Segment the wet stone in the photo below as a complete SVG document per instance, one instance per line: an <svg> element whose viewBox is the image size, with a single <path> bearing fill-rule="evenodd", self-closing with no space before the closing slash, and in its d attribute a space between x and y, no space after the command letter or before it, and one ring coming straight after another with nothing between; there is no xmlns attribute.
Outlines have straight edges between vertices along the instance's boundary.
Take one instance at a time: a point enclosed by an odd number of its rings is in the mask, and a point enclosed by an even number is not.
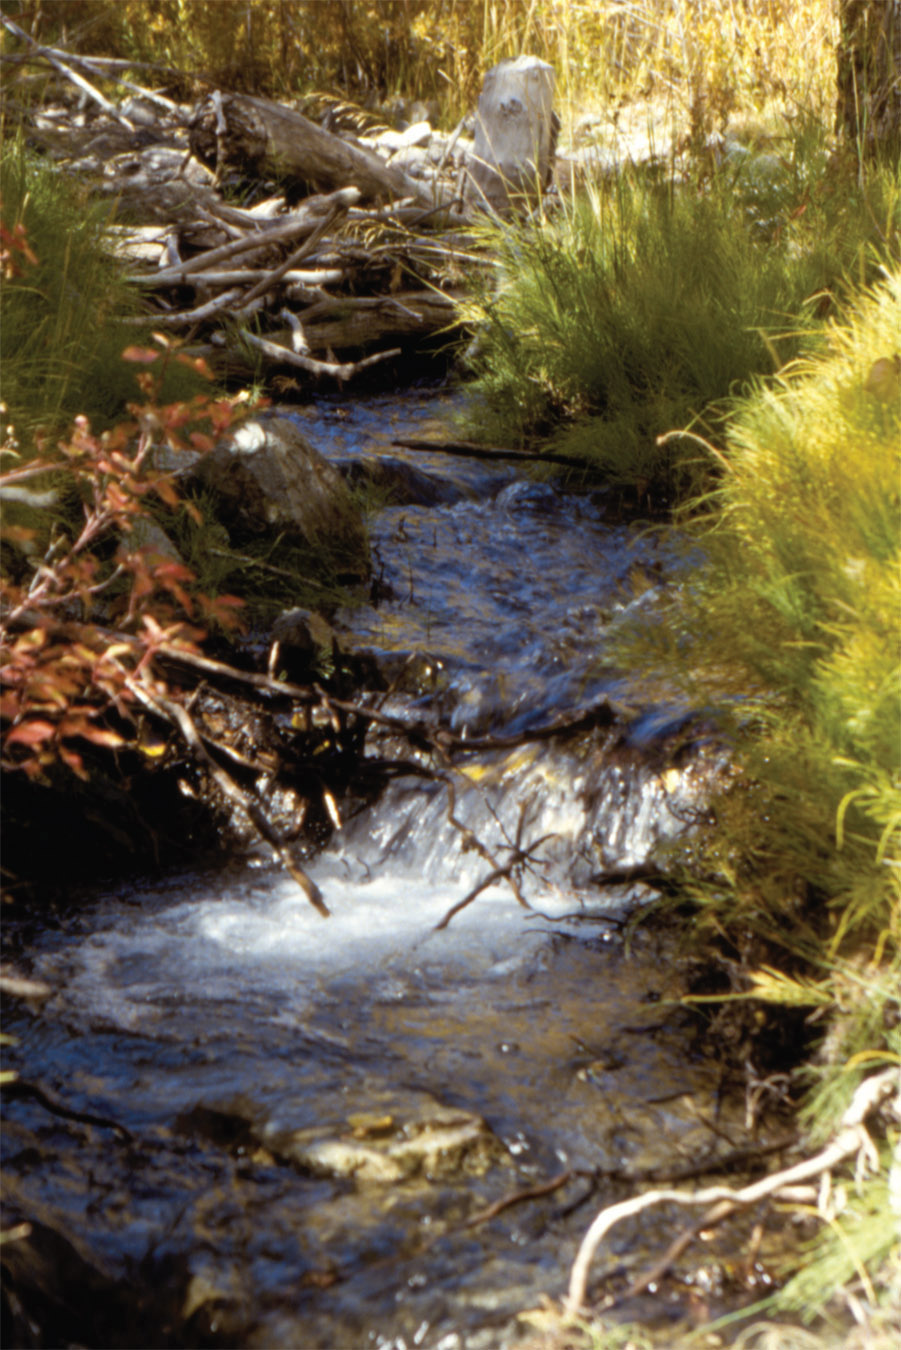
<svg viewBox="0 0 901 1350"><path fill-rule="evenodd" d="M277 1159L288 1160L317 1176L351 1179L359 1183L391 1184L415 1178L431 1181L483 1175L493 1166L510 1160L507 1151L477 1114L435 1104L404 1120L374 1113L361 1113L348 1118L349 1133L333 1138L323 1138L319 1129L288 1131L270 1123L259 1132L259 1140Z"/></svg>

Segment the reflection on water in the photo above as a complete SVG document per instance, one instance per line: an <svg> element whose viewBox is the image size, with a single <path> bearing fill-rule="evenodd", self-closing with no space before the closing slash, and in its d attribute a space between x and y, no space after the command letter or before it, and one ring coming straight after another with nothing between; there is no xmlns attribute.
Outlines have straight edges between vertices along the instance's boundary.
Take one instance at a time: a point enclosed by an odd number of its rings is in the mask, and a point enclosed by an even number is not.
<svg viewBox="0 0 901 1350"><path fill-rule="evenodd" d="M408 404L399 415L387 401L313 410L298 418L305 432L345 472L364 473L374 465L398 464L430 482L431 490L408 501L408 483L402 474L380 476L382 495L401 497L401 504L384 506L370 521L370 535L383 595L376 607L357 607L340 616L356 646L375 651L389 670L400 671L412 652L424 656L431 696L457 731L481 732L503 724L506 731L519 731L563 709L594 701L600 694L624 692L621 683L599 669L605 630L633 602L637 578L645 608L664 572L672 576L678 560L653 532L609 522L591 498L564 495L551 484L524 480L510 463L463 459L396 446L390 437L406 435L443 408L444 418L428 434L436 439L446 436L454 400L442 403Z"/></svg>

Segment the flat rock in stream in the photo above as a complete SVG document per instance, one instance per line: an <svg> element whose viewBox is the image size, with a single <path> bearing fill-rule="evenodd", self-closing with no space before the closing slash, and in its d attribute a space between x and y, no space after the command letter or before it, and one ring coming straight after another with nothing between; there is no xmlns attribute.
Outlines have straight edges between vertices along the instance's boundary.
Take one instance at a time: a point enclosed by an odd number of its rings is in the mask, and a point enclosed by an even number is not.
<svg viewBox="0 0 901 1350"><path fill-rule="evenodd" d="M391 1114L367 1113L348 1119L349 1133L325 1139L319 1131L283 1129L275 1122L268 1123L259 1134L259 1140L269 1152L319 1176L352 1179L361 1183L390 1184L414 1178L433 1180L483 1175L491 1166L510 1159L506 1150L478 1115L429 1102L404 1121Z"/></svg>

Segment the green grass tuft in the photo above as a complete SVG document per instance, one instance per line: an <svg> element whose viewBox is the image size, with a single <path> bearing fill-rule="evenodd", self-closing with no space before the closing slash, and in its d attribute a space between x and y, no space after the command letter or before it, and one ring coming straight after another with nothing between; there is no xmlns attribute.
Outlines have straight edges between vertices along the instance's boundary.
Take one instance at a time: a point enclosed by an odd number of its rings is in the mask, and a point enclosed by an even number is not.
<svg viewBox="0 0 901 1350"><path fill-rule="evenodd" d="M473 361L479 432L491 440L518 444L542 435L553 449L584 458L587 466L616 483L652 488L670 501L697 491L708 470L688 441L657 444L659 435L690 424L716 436L732 400L798 355L804 341L833 309L845 277L872 274L880 257L897 257L901 179L887 172L871 176L866 190L827 173L823 138L806 129L775 154L728 157L710 178L692 183L659 182L651 172L632 172L584 191L551 218L485 225L476 230L477 243L495 250L500 260L490 286L460 310L477 332Z"/></svg>
<svg viewBox="0 0 901 1350"><path fill-rule="evenodd" d="M0 298L0 349L6 417L15 427L27 456L31 432L42 427L52 435L64 434L77 414L86 414L98 432L127 416L127 403L140 399L133 366L120 360L123 350L133 343L149 345L151 326L122 326L117 320L139 313L140 298L136 288L123 281L123 266L112 254L106 231L111 207L91 199L90 190L26 149L22 136L9 138L0 155L0 195L4 222L10 229L22 222L37 264L20 264L20 274L4 281ZM164 403L208 391L206 383L183 366L171 363L161 392Z"/></svg>

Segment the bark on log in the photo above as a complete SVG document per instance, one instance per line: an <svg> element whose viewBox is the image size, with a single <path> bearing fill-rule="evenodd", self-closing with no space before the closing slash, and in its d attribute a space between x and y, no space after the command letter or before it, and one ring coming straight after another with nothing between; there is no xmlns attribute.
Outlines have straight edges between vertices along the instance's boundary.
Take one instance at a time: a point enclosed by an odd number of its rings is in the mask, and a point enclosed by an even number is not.
<svg viewBox="0 0 901 1350"><path fill-rule="evenodd" d="M257 176L275 175L280 180L323 191L354 185L366 199L385 200L409 197L431 206L431 196L423 187L399 170L387 166L374 152L327 132L296 111L273 102L246 96L213 94L196 108L190 123L190 144L195 155L215 170L228 164Z"/></svg>

